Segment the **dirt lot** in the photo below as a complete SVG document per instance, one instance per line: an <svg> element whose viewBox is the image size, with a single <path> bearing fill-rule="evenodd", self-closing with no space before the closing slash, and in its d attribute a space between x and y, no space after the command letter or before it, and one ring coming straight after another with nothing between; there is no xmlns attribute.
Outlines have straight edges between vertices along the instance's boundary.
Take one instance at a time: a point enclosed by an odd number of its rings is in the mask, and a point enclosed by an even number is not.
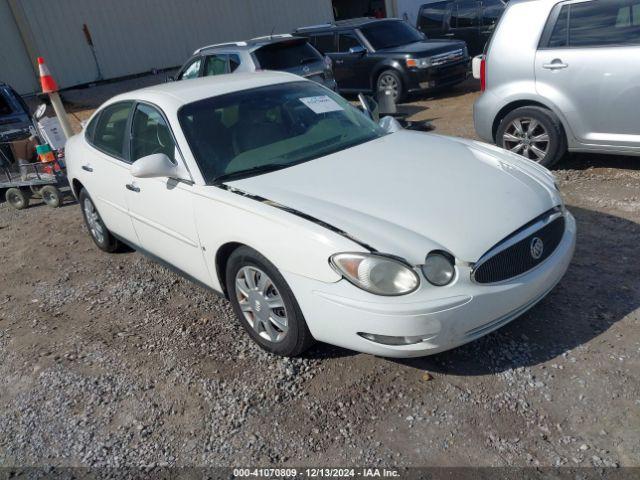
<svg viewBox="0 0 640 480"><path fill-rule="evenodd" d="M575 155L566 158L556 171L561 189L580 226L577 250L567 275L548 297L527 314L498 331L467 346L432 357L403 361L384 359L318 344L305 358L289 360L267 355L250 342L233 316L230 305L133 252L108 256L96 249L83 225L79 207L71 202L55 211L38 204L20 213L0 204L0 466L25 465L92 466L204 465L244 466L248 465L525 466L640 466L640 159ZM408 107L419 119L433 119L438 133L472 137L471 106L477 94L471 82L440 98L417 101ZM154 81L154 77L65 93L78 120L115 91Z"/></svg>

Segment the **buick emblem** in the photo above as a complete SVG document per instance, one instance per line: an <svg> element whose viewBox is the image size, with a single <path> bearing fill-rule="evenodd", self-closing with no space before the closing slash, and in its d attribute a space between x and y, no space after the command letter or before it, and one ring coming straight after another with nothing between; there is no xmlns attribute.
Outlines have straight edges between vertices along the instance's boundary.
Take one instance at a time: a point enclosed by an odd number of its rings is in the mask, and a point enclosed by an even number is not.
<svg viewBox="0 0 640 480"><path fill-rule="evenodd" d="M256 312L260 312L261 308L261 306L260 302L256 300L255 303L255 307L254 307Z"/></svg>
<svg viewBox="0 0 640 480"><path fill-rule="evenodd" d="M307 73L309 73L310 69L308 66L304 66L303 68L303 72L306 74Z"/></svg>
<svg viewBox="0 0 640 480"><path fill-rule="evenodd" d="M531 241L530 246L530 251L532 258L536 260L540 259L543 253L544 249L544 245L542 240L538 237L534 237Z"/></svg>

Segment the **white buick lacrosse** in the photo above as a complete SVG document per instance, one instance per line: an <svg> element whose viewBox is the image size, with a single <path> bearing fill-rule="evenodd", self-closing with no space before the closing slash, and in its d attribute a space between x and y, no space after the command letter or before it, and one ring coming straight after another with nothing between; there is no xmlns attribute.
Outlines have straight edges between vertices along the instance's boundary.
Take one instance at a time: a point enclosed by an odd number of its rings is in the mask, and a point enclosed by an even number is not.
<svg viewBox="0 0 640 480"><path fill-rule="evenodd" d="M95 245L109 253L127 244L229 299L248 334L264 349L280 355L299 355L316 340L381 356L404 357L432 354L469 342L512 321L545 296L564 275L574 251L576 228L574 217L566 210L549 171L514 154L483 143L382 127L336 94L315 83L284 73L265 72L204 78L161 85L119 95L99 108L82 132L68 140L66 151L69 178Z"/></svg>

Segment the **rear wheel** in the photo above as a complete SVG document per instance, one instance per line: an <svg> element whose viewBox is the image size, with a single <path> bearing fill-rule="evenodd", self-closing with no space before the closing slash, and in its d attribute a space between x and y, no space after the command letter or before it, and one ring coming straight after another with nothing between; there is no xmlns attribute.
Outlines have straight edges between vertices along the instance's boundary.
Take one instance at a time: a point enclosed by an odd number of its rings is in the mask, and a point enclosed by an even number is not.
<svg viewBox="0 0 640 480"><path fill-rule="evenodd" d="M40 190L40 194L44 203L53 208L57 208L61 206L62 202L62 194L58 188L52 185L46 185Z"/></svg>
<svg viewBox="0 0 640 480"><path fill-rule="evenodd" d="M259 253L249 247L240 247L232 253L227 263L226 278L227 291L235 312L244 328L256 343L269 352L284 356L296 356L308 349L314 342L301 311L293 294L286 282L275 266Z"/></svg>
<svg viewBox="0 0 640 480"><path fill-rule="evenodd" d="M518 108L506 115L498 127L496 138L496 143L500 146L548 168L555 164L566 152L566 139L560 122L556 115L544 108L531 106Z"/></svg>
<svg viewBox="0 0 640 480"><path fill-rule="evenodd" d="M404 100L405 94L404 89L400 75L395 70L384 70L379 76L377 82L377 91L384 91L389 90L392 92L392 96L395 103L400 103Z"/></svg>
<svg viewBox="0 0 640 480"><path fill-rule="evenodd" d="M9 188L6 192L5 196L6 200L10 206L17 210L21 210L26 208L29 204L29 194L25 191L18 188Z"/></svg>
<svg viewBox="0 0 640 480"><path fill-rule="evenodd" d="M121 247L120 243L109 231L104 224L91 198L85 189L81 189L79 196L79 200L85 223L94 242L101 250L111 253L116 251Z"/></svg>

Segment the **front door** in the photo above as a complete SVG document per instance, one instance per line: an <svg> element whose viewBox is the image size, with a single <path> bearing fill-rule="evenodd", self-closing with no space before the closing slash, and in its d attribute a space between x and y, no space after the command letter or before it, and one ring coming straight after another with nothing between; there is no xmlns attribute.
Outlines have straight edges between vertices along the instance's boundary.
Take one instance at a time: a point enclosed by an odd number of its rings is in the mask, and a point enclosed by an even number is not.
<svg viewBox="0 0 640 480"><path fill-rule="evenodd" d="M189 182L179 181L165 177L157 178L131 178L128 199L130 213L141 247L151 254L183 271L201 282L210 283L210 277L204 261L196 226L192 201L192 186ZM165 117L156 107L140 102L136 107L131 126L130 157L133 162L145 156L162 152L175 162L183 162Z"/></svg>
<svg viewBox="0 0 640 480"><path fill-rule="evenodd" d="M567 119L573 133L581 143L585 144L640 148L640 129L638 119L638 106L640 102L640 87L637 82L640 77L640 0L610 0L606 2L594 1L576 1L558 5L551 16L535 60L536 88L539 94L549 99Z"/></svg>
<svg viewBox="0 0 640 480"><path fill-rule="evenodd" d="M364 71L366 63L366 50L354 32L339 32L337 40L337 52L330 55L333 61L334 69L334 76L339 89L368 91L370 88L369 81L369 77ZM350 53L351 48L362 49L360 53Z"/></svg>

